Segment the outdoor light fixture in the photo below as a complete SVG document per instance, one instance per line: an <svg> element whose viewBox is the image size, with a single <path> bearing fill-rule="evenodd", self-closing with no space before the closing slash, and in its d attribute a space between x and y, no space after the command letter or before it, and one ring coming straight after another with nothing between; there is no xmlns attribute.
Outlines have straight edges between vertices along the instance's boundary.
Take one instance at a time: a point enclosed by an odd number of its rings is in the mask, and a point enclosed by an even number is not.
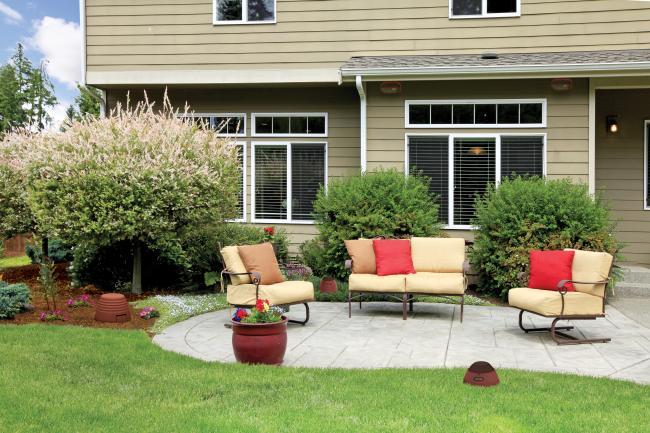
<svg viewBox="0 0 650 433"><path fill-rule="evenodd" d="M618 120L618 116L612 115L606 117L606 123L607 133L611 134L615 134L620 132L620 126Z"/></svg>
<svg viewBox="0 0 650 433"><path fill-rule="evenodd" d="M500 381L496 371L488 362L480 361L471 365L464 377L464 383L472 386L489 387L498 385Z"/></svg>
<svg viewBox="0 0 650 433"><path fill-rule="evenodd" d="M385 95L398 95L402 93L402 86L400 82L382 82L380 85L380 92Z"/></svg>
<svg viewBox="0 0 650 433"><path fill-rule="evenodd" d="M551 87L554 91L559 92L564 92L572 90L573 86L573 82L572 79L568 78L557 78L552 80L551 81Z"/></svg>

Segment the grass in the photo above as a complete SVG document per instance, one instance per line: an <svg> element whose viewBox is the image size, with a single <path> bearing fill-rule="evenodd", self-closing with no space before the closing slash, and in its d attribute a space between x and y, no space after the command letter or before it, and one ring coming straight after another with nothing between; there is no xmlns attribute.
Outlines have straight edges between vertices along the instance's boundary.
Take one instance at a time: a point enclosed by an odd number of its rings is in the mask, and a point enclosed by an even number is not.
<svg viewBox="0 0 650 433"><path fill-rule="evenodd" d="M520 433L525 432L555 433L648 432L647 411L650 406L650 388L630 383L584 377L501 370L501 386L487 390L462 385L463 370L325 370L210 364L163 351L151 343L143 332L107 330L46 325L10 326L0 326L0 420L0 432L82 432L86 433L153 432L235 432L239 433L370 432Z"/></svg>
<svg viewBox="0 0 650 433"><path fill-rule="evenodd" d="M194 295L160 295L144 299L133 303L136 308L143 308L148 306L155 307L161 314L150 331L157 333L174 324L198 315L227 308L226 294L218 293L216 294Z"/></svg>
<svg viewBox="0 0 650 433"><path fill-rule="evenodd" d="M31 264L31 261L28 256L24 256L14 257L0 257L0 269L4 269L9 268L25 266Z"/></svg>

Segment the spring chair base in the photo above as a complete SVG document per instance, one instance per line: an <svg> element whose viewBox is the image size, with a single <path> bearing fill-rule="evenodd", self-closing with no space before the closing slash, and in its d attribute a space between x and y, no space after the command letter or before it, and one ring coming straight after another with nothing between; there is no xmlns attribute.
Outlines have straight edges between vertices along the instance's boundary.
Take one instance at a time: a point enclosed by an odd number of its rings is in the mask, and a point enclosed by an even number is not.
<svg viewBox="0 0 650 433"><path fill-rule="evenodd" d="M572 326L556 326L559 321L569 320L573 321L580 320L594 320L601 316L562 316L554 318L550 327L538 328L526 328L523 324L523 315L526 310L521 310L519 316L519 326L525 333L540 332L550 332L552 339L559 345L573 345L599 343L607 343L611 341L611 338L595 338L591 339L581 338L559 331L569 331L575 328Z"/></svg>

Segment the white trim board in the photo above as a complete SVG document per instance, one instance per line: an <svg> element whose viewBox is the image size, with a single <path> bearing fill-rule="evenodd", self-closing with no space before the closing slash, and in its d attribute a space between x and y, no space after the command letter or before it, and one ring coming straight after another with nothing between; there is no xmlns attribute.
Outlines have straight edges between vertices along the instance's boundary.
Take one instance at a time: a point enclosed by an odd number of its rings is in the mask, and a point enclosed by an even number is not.
<svg viewBox="0 0 650 433"><path fill-rule="evenodd" d="M292 144L303 144L324 145L324 185L327 189L329 180L329 146L327 141L307 141L293 140L291 141L253 141L251 144L251 163L250 167L251 185L250 184L251 204L251 223L256 224L278 224L301 225L314 225L314 220L300 221L291 219L292 213L292 167L291 148ZM287 159L286 163L287 169L287 219L257 219L255 213L255 149L259 146L286 146L287 152Z"/></svg>
<svg viewBox="0 0 650 433"><path fill-rule="evenodd" d="M408 150L409 142L409 137L414 137L418 136L427 137L448 137L448 197L448 224L443 228L447 230L474 230L475 228L470 225L461 225L453 224L453 220L454 216L453 212L454 206L453 194L454 188L454 138L486 138L495 140L495 184L498 185L501 181L501 137L513 136L518 137L523 136L542 137L543 145L543 150L542 173L545 178L547 175L547 133L518 133L514 132L500 133L451 133L433 132L431 133L405 133L404 156L404 171L406 176L410 175L409 164L409 154Z"/></svg>
<svg viewBox="0 0 650 433"><path fill-rule="evenodd" d="M649 146L650 134L647 133L650 128L650 120L645 120L644 123L644 135L643 133L644 141L643 147L644 151L644 183L643 187L644 195L643 199L644 209L646 211L650 210L650 203L648 203L648 177L649 175L648 170Z"/></svg>

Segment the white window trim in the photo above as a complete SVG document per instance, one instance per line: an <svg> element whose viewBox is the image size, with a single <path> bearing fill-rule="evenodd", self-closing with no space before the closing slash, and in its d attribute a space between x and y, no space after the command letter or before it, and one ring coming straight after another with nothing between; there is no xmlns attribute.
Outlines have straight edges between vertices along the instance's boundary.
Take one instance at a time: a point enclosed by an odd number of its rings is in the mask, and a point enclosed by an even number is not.
<svg viewBox="0 0 650 433"><path fill-rule="evenodd" d="M460 19L493 18L521 17L521 0L517 0L517 11L513 13L487 13L487 0L482 0L482 10L480 15L453 15L453 4L454 0L449 0L449 19Z"/></svg>
<svg viewBox="0 0 650 433"><path fill-rule="evenodd" d="M409 133L405 134L405 145L404 149L405 161L404 169L406 177L410 174L409 169L409 138L416 136L439 137L448 137L448 153L449 157L448 172L448 221L452 223L443 226L447 230L475 230L475 226L465 225L453 224L454 218L454 200L453 196L454 182L454 162L453 157L454 143L454 139L459 138L494 138L496 144L495 167L495 183L498 187L501 181L501 137L510 136L534 136L543 138L543 162L542 173L545 178L547 175L547 133L487 133L483 134L479 133L437 133Z"/></svg>
<svg viewBox="0 0 650 433"><path fill-rule="evenodd" d="M644 170L643 203L644 205L643 210L650 211L650 204L647 199L648 191L648 182L649 178L648 167L648 160L649 156L648 141L650 137L648 134L648 127L650 127L650 120L644 120L644 142L643 146L644 150Z"/></svg>
<svg viewBox="0 0 650 433"><path fill-rule="evenodd" d="M213 125L213 117L242 117L243 119L244 133L239 134L217 133L217 136L222 137L246 137L247 118L246 113L194 113L180 114L179 117L182 118L210 117L211 128L216 128L217 125Z"/></svg>
<svg viewBox="0 0 650 433"><path fill-rule="evenodd" d="M325 153L324 156L324 185L327 190L328 186L329 177L328 166L328 142L320 141L254 141L251 147L251 185L250 189L251 199L251 223L272 224L309 225L316 223L313 220L301 221L291 219L292 213L292 188L291 179L292 171L291 148L292 144L304 144L323 145ZM258 219L255 214L255 151L257 146L286 146L287 150L287 219Z"/></svg>
<svg viewBox="0 0 650 433"><path fill-rule="evenodd" d="M270 138L276 137L279 138L328 138L329 124L328 113L324 112L303 112L301 113L295 112L289 113L252 113L251 118L251 134L253 137ZM295 134L287 133L289 134L257 133L256 130L256 117L324 117L325 121L325 133L321 134Z"/></svg>
<svg viewBox="0 0 650 433"><path fill-rule="evenodd" d="M232 222L245 223L247 220L247 157L247 143L244 141L238 141L234 143L237 146L242 146L243 150L242 172L243 180L242 187L243 193L242 214L239 218L232 220Z"/></svg>
<svg viewBox="0 0 650 433"><path fill-rule="evenodd" d="M406 100L404 115L405 128L410 129L522 129L543 128L547 128L547 99L543 98L537 99L473 99L451 100ZM455 105L470 104L479 105L484 104L488 105L493 104L539 104L542 103L542 123L538 124L428 124L410 124L409 109L411 105Z"/></svg>
<svg viewBox="0 0 650 433"><path fill-rule="evenodd" d="M259 21L248 21L248 0L242 0L242 20L217 20L217 6L218 0L213 0L213 25L234 25L249 24L253 25L270 24L277 24L277 0L274 0L274 16L273 20Z"/></svg>

